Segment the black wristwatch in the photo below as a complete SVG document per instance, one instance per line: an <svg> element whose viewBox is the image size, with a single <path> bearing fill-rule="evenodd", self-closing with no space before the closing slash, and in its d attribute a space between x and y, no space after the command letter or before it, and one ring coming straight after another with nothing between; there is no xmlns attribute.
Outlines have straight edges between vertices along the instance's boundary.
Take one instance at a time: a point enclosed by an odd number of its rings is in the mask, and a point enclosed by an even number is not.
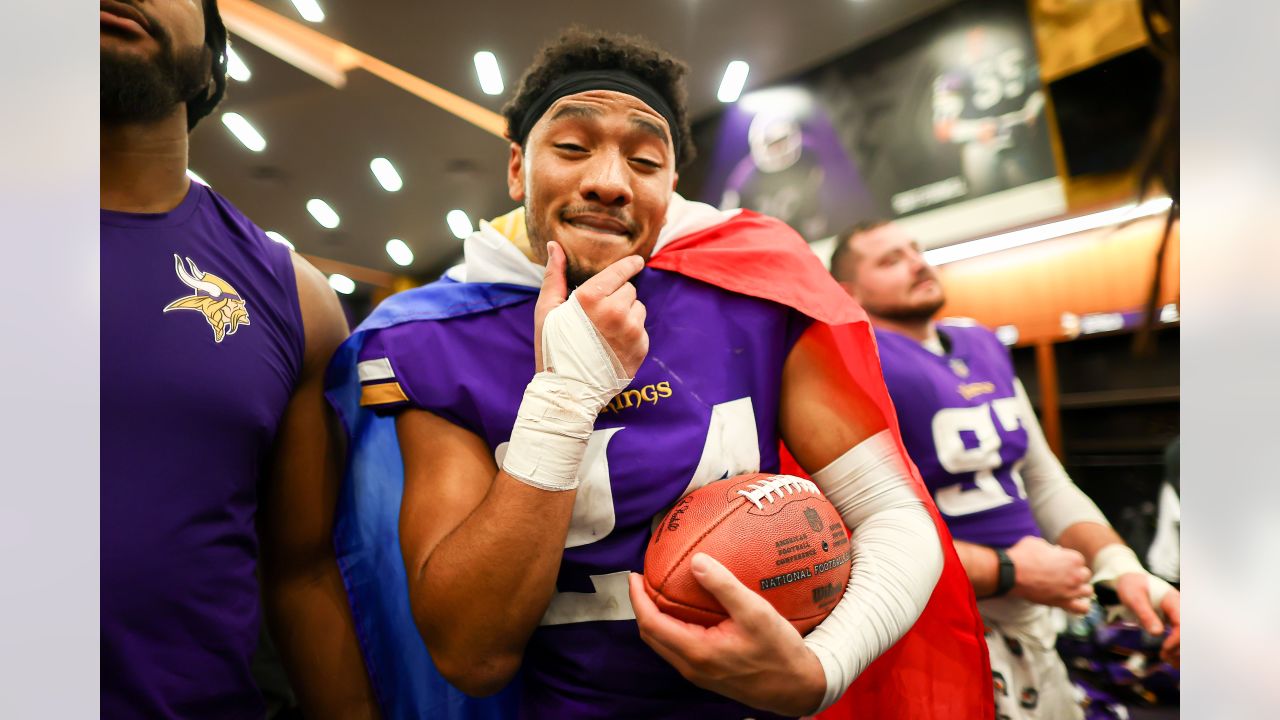
<svg viewBox="0 0 1280 720"><path fill-rule="evenodd" d="M1016 580L1015 567L1012 560L1003 548L993 548L996 554L998 561L998 569L997 584L992 597L998 597L1006 594L1013 589Z"/></svg>

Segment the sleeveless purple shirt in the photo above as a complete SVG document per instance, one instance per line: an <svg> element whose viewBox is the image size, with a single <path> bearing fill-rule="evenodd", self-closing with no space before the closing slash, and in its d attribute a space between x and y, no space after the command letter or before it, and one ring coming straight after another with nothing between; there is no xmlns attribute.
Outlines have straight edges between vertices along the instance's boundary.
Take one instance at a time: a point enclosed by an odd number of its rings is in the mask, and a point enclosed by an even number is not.
<svg viewBox="0 0 1280 720"><path fill-rule="evenodd" d="M281 417L300 373L304 342L294 274L288 249L272 241L222 197L194 182L184 201L168 214L101 213L101 713L106 718L262 718L266 709L249 671L259 626L259 597L255 571L258 548L254 524L258 494Z"/></svg>

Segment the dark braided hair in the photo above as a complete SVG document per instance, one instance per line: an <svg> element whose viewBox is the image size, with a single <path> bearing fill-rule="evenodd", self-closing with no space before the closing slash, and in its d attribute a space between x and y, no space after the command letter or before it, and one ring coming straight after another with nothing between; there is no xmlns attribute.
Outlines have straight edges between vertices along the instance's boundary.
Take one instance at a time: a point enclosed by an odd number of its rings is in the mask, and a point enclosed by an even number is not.
<svg viewBox="0 0 1280 720"><path fill-rule="evenodd" d="M195 97L187 101L187 115L188 131L192 131L199 121L213 112L225 96L227 84L227 32L219 13L216 0L203 0L205 31L205 46L209 48L212 56L211 67L211 82Z"/></svg>
<svg viewBox="0 0 1280 720"><path fill-rule="evenodd" d="M513 96L501 110L507 122L507 138L522 145L527 138L517 136L523 116L529 108L554 81L565 74L579 71L608 69L628 72L651 86L670 106L675 116L681 140L680 146L674 148L677 166L683 166L693 159L696 153L692 138L686 103L687 95L683 80L688 71L687 65L673 56L642 38L571 26L558 38L540 50L532 65L524 74Z"/></svg>

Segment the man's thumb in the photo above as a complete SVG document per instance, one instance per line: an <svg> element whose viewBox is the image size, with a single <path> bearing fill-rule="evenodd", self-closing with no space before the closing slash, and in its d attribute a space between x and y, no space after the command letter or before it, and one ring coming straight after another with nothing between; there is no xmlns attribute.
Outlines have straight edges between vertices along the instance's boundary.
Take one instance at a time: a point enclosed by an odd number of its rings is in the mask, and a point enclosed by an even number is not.
<svg viewBox="0 0 1280 720"><path fill-rule="evenodd" d="M568 294L565 273L566 260L563 250L556 241L550 241L547 245L547 261L542 282L539 298L540 302L548 302L552 308L566 301Z"/></svg>

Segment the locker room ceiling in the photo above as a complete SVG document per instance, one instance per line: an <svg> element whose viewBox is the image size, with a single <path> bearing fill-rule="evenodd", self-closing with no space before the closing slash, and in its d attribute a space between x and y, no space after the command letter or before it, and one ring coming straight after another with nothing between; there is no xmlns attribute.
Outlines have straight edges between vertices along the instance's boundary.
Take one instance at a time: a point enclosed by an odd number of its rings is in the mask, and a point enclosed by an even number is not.
<svg viewBox="0 0 1280 720"><path fill-rule="evenodd" d="M360 69L347 73L347 86L337 90L233 34L232 45L253 72L249 82L231 81L221 110L243 114L267 140L264 152L250 152L213 116L193 132L190 167L264 228L282 233L302 252L384 271L432 275L460 258L461 246L444 220L449 209L463 209L474 223L510 210L505 184L506 142ZM588 27L641 34L685 60L691 69L687 82L694 121L715 113L721 106L715 96L728 61L746 60L751 67L744 92L789 77L905 25L953 0L647 0L625 3L549 0L541 2L390 0L318 0L326 16L322 23L304 23L290 0L257 0L258 4L497 112L538 48L573 21ZM485 95L479 86L472 56L483 49L496 53L506 88L502 96ZM375 180L368 165L374 157L390 158L405 183L400 192L387 193ZM342 217L338 228L326 231L308 214L305 204L312 197L324 198ZM384 244L395 237L410 245L416 258L409 268L399 268L387 255Z"/></svg>

